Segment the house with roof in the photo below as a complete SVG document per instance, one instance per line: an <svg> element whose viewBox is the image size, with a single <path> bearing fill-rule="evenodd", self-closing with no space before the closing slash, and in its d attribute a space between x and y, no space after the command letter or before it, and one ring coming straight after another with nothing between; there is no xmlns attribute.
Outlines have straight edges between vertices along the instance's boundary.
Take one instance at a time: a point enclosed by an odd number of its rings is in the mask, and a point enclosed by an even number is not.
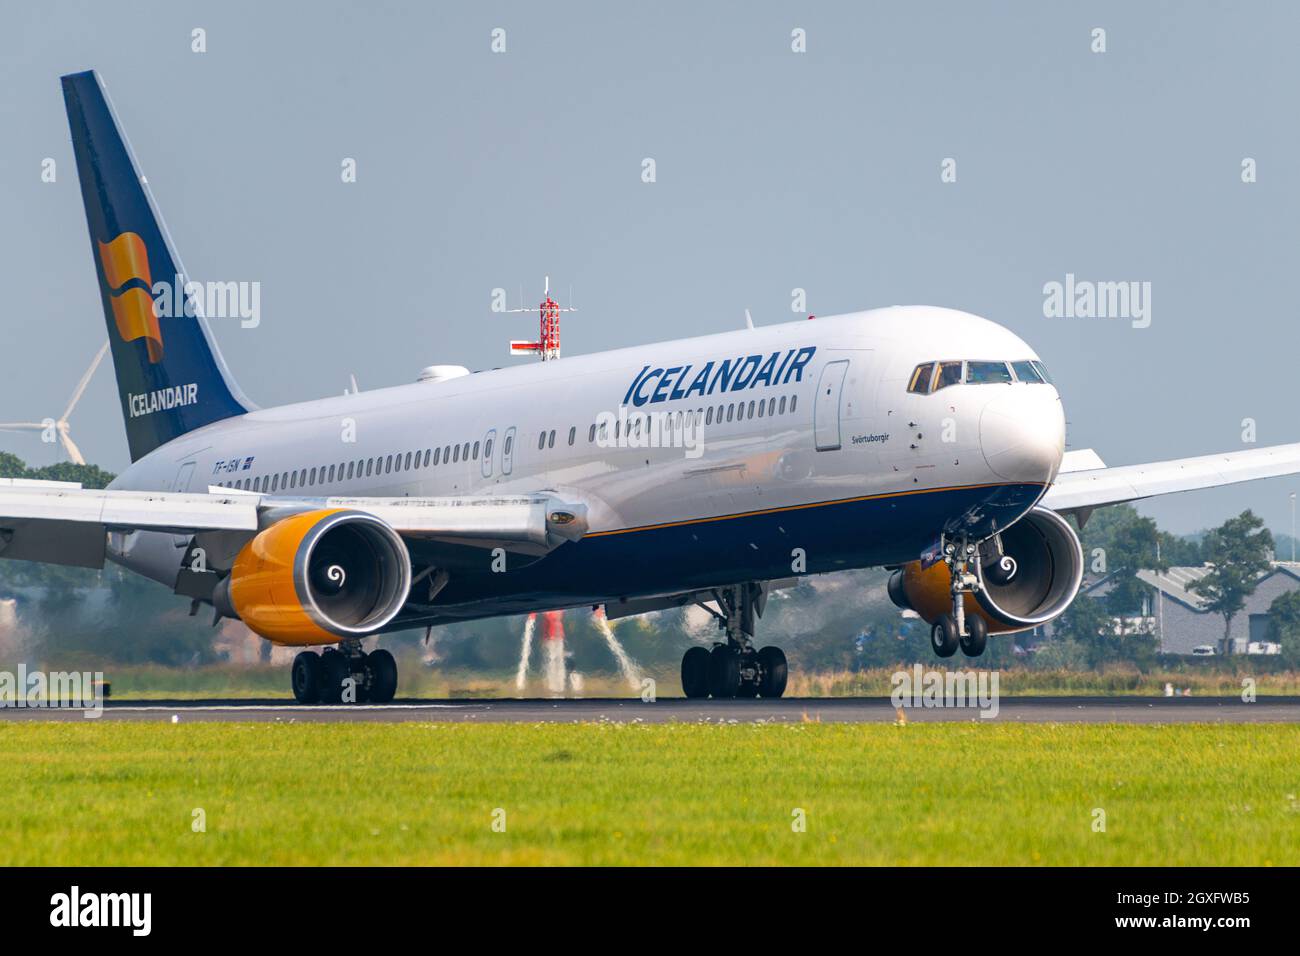
<svg viewBox="0 0 1300 956"><path fill-rule="evenodd" d="M1160 653L1191 655L1195 648L1212 647L1216 653L1223 653L1224 621L1220 614L1207 611L1205 598L1190 587L1210 572L1209 566L1173 567L1164 572L1143 569L1137 573L1138 579L1152 590L1141 607L1118 620L1122 633L1146 632L1158 635ZM1230 636L1233 654L1278 653L1277 645L1269 641L1269 607L1281 595L1300 588L1300 563L1273 561L1269 570L1260 576L1256 589L1232 621ZM1113 575L1089 583L1080 592L1101 599L1114 586Z"/></svg>

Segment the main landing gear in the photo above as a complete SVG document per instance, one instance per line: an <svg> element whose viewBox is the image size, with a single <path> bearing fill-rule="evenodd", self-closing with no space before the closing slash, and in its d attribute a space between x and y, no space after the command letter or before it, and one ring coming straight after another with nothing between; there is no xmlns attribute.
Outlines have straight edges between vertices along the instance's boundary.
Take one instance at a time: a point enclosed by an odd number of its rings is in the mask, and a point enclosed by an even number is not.
<svg viewBox="0 0 1300 956"><path fill-rule="evenodd" d="M337 648L327 648L320 655L311 650L297 654L292 666L292 687L295 699L303 704L388 703L394 698L397 682L397 666L392 653L382 649L366 653L361 650L360 641L345 641Z"/></svg>
<svg viewBox="0 0 1300 956"><path fill-rule="evenodd" d="M963 539L943 542L943 559L948 566L951 580L952 611L939 617L931 626L931 645L936 655L943 658L951 657L959 647L967 657L978 657L984 652L988 636L987 623L980 615L966 616L964 596L977 592L980 586L979 579L972 569L973 562L980 560L978 546ZM1014 575L1014 562L1010 573Z"/></svg>
<svg viewBox="0 0 1300 956"><path fill-rule="evenodd" d="M725 642L716 642L711 650L694 646L683 655L681 669L682 686L686 697L699 699L711 696L718 699L765 697L780 698L786 689L788 670L785 656L779 647L769 646L754 650L751 639L755 633L755 619L761 616L767 592L761 583L752 582L713 590L718 609L699 604L716 618L726 638Z"/></svg>

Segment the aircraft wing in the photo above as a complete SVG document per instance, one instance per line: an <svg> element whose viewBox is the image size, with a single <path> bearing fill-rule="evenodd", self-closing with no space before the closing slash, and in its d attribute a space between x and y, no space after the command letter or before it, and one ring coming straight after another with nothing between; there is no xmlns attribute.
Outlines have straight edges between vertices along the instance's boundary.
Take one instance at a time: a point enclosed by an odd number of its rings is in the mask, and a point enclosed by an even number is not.
<svg viewBox="0 0 1300 956"><path fill-rule="evenodd" d="M1061 472L1040 503L1044 507L1063 513L1078 513L1082 520L1096 507L1133 501L1154 496L1208 488L1254 480L1300 473L1300 442L1256 449L1128 466L1106 467L1091 449L1067 453Z"/></svg>
<svg viewBox="0 0 1300 956"><path fill-rule="evenodd" d="M450 550L503 548L539 556L586 533L586 508L580 503L563 501L551 492L532 495L472 495L436 498L334 497L288 497L215 489L206 494L83 489L75 483L0 480L0 557L97 568L103 566L108 532L158 531L186 535L226 532L249 538L282 517L317 509L353 509L367 512L389 523L403 538L436 555L440 546Z"/></svg>

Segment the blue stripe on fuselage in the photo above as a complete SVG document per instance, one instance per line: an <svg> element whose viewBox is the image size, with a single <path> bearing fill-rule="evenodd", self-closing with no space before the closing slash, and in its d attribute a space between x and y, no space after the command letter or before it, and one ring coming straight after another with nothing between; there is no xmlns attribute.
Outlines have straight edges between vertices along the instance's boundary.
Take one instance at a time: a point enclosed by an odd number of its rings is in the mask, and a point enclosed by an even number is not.
<svg viewBox="0 0 1300 956"><path fill-rule="evenodd" d="M438 606L463 605L435 619L483 617L547 608L601 603L623 597L691 590L747 581L793 577L794 548L803 549L808 574L900 563L915 559L943 531L965 530L974 537L985 537L1007 526L1027 511L1044 491L1039 483L972 486L899 493L594 534L562 546L537 563L503 574L455 574L436 602ZM405 613L389 630L415 626L430 618Z"/></svg>

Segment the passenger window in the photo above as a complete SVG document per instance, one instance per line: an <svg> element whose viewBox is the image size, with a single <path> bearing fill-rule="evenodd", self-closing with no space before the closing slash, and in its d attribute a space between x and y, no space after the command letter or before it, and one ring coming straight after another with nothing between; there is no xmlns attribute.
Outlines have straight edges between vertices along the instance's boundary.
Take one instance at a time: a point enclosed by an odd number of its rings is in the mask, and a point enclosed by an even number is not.
<svg viewBox="0 0 1300 956"><path fill-rule="evenodd" d="M507 435L505 442L503 454L507 456L511 455L513 440L513 435Z"/></svg>
<svg viewBox="0 0 1300 956"><path fill-rule="evenodd" d="M786 404L787 400L785 396L781 396L779 404L779 409L778 414L785 414L786 410Z"/></svg>
<svg viewBox="0 0 1300 956"><path fill-rule="evenodd" d="M431 462L432 454L433 453L431 449L426 449L424 453L423 465L426 469L429 467Z"/></svg>
<svg viewBox="0 0 1300 956"><path fill-rule="evenodd" d="M350 480L354 477L354 467L355 463L350 461L347 467L347 479Z"/></svg>
<svg viewBox="0 0 1300 956"><path fill-rule="evenodd" d="M1007 383L1012 381L1010 372L1005 362L972 361L967 363L967 383L974 384Z"/></svg>
<svg viewBox="0 0 1300 956"><path fill-rule="evenodd" d="M412 462L412 453L408 452L405 457L405 470L410 470Z"/></svg>
<svg viewBox="0 0 1300 956"><path fill-rule="evenodd" d="M554 447L554 443L556 435L555 429L549 432L548 445L548 449Z"/></svg>
<svg viewBox="0 0 1300 956"><path fill-rule="evenodd" d="M596 433L596 425L594 422L589 429L589 443L594 442Z"/></svg>
<svg viewBox="0 0 1300 956"><path fill-rule="evenodd" d="M473 460L478 460L480 447L480 442L477 441L473 443L472 456Z"/></svg>
<svg viewBox="0 0 1300 956"><path fill-rule="evenodd" d="M441 457L442 449L437 447L434 451L433 464L435 467L439 465L441 461Z"/></svg>
<svg viewBox="0 0 1300 956"><path fill-rule="evenodd" d="M538 445L538 450L543 450L545 446L546 434L544 431L539 434Z"/></svg>
<svg viewBox="0 0 1300 956"><path fill-rule="evenodd" d="M727 404L727 421L729 422L733 421L735 408L734 404Z"/></svg>
<svg viewBox="0 0 1300 956"><path fill-rule="evenodd" d="M461 457L465 460L469 460L470 446L470 442L465 442L462 448L462 455Z"/></svg>
<svg viewBox="0 0 1300 956"><path fill-rule="evenodd" d="M958 361L956 362L943 362L939 364L934 384L932 391L937 391L943 388L961 383L963 363Z"/></svg>
<svg viewBox="0 0 1300 956"><path fill-rule="evenodd" d="M707 409L706 416L706 425L712 425L714 416L714 411L712 405Z"/></svg>
<svg viewBox="0 0 1300 956"><path fill-rule="evenodd" d="M575 440L576 436L576 427L572 425L569 431L568 442L570 446L574 445Z"/></svg>
<svg viewBox="0 0 1300 956"><path fill-rule="evenodd" d="M373 458L368 458L366 461L366 476L369 477L373 474L374 460Z"/></svg>
<svg viewBox="0 0 1300 956"><path fill-rule="evenodd" d="M461 447L458 445L453 446L453 462L458 463L460 459L460 455Z"/></svg>
<svg viewBox="0 0 1300 956"><path fill-rule="evenodd" d="M797 404L797 395L791 396L790 407L790 412L794 414Z"/></svg>
<svg viewBox="0 0 1300 956"><path fill-rule="evenodd" d="M484 457L489 459L491 458L494 440L489 438L484 445Z"/></svg>
<svg viewBox="0 0 1300 956"><path fill-rule="evenodd" d="M1025 383L1041 383L1042 379L1030 361L1012 362L1012 368L1018 381Z"/></svg>
<svg viewBox="0 0 1300 956"><path fill-rule="evenodd" d="M931 391L931 384L933 379L934 363L924 363L915 368L907 389L908 393L927 394Z"/></svg>

